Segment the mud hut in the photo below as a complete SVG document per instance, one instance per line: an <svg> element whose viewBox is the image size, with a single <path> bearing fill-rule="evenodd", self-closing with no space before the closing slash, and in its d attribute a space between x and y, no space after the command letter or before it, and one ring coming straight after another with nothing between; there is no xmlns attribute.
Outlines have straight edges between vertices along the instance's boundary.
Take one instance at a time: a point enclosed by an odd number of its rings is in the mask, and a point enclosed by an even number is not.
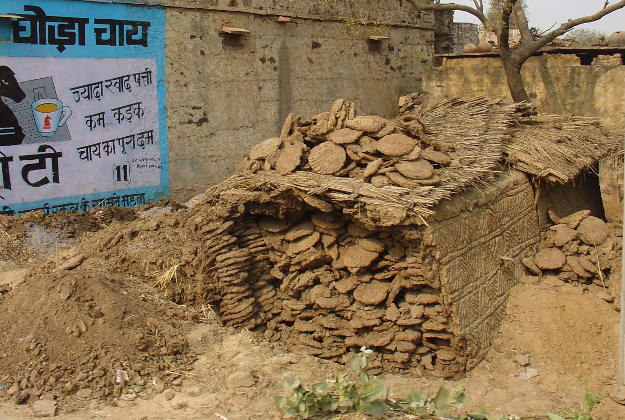
<svg viewBox="0 0 625 420"><path fill-rule="evenodd" d="M379 372L418 368L436 376L455 377L476 365L485 355L501 323L509 290L524 271L521 259L534 253L545 220L542 214L549 207L560 215L587 207L602 217L600 205L596 205L597 179L589 177L599 158L609 150L598 123L593 119L536 115L532 106L478 98L470 100L455 99L424 110L410 102L394 120L373 116L356 117L354 105L339 99L329 111L307 120L289 114L280 136L257 144L242 163L239 173L210 188L182 220L173 222L167 215L146 222L144 233L120 232L105 241L99 252L105 260L109 248L127 249L124 259L139 261L136 250L151 247L146 241L175 243L159 226L191 231L182 247L160 257L156 246L150 256L156 265L160 258L176 258L176 280L168 276L160 283L178 301L211 303L224 324L259 331L266 338L319 357L344 362L363 345L374 350L372 367ZM572 197L567 205L560 196Z"/></svg>

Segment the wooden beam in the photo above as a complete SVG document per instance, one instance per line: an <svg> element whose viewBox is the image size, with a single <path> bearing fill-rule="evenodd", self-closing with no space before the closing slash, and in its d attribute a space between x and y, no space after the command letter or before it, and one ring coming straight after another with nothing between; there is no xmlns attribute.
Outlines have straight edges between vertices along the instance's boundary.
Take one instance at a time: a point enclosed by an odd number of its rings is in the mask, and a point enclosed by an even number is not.
<svg viewBox="0 0 625 420"><path fill-rule="evenodd" d="M618 381L621 386L625 385L625 270L624 272L625 264L625 253L622 253L621 285L620 308L619 346L618 365ZM625 221L625 205L623 216ZM625 171L624 173L624 183L625 181ZM625 231L625 225L624 227L624 233Z"/></svg>
<svg viewBox="0 0 625 420"><path fill-rule="evenodd" d="M373 41L380 41L389 39L389 37L387 36L379 36L373 35L375 36L370 36L369 35L368 40Z"/></svg>
<svg viewBox="0 0 625 420"><path fill-rule="evenodd" d="M250 31L244 28L231 27L227 27L223 26L220 33L234 35L239 35L248 34L251 32Z"/></svg>

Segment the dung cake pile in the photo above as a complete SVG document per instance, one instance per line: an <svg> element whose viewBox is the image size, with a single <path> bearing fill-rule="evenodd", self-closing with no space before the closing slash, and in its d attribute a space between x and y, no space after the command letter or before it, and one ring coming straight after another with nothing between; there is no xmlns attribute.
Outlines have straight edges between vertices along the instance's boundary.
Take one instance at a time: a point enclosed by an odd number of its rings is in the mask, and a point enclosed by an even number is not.
<svg viewBox="0 0 625 420"><path fill-rule="evenodd" d="M193 207L155 216L103 232L81 244L83 251L135 276L147 277L178 303L211 304L225 325L246 328L262 333L267 340L277 341L323 358L344 362L363 345L374 350L372 364L378 372L416 368L437 376L454 377L475 365L485 355L504 314L507 294L522 266L518 259L539 241L532 185L523 173L503 167L504 144L509 140L509 128L528 106L478 98L470 100L454 99L424 110L416 106L394 119L355 115L353 104L338 99L331 111L307 120L289 114L280 136L257 143L240 165L241 172L208 189Z"/></svg>
<svg viewBox="0 0 625 420"><path fill-rule="evenodd" d="M445 166L458 167L459 163L451 146L433 142L425 133L425 122L415 114L406 114L392 121L379 116L355 116L355 105L339 98L333 105L331 111L322 113L307 121L290 114L286 119L279 138L270 138L255 145L239 166L240 170L255 172L261 170L269 171L274 170L283 176L298 170L339 177L349 177L366 181L377 187L392 185L409 188L439 184L441 180L440 173Z"/></svg>
<svg viewBox="0 0 625 420"><path fill-rule="evenodd" d="M384 230L371 230L336 213L326 213L310 210L282 219L269 216L239 217L228 220L206 233L213 260L203 272L214 277L217 294L222 298L215 303L221 319L226 325L258 329L269 340L283 342L319 357L345 362L362 346L374 349L373 367L382 372L415 367L433 371L438 375L451 376L463 371L465 362L460 341L449 329L447 309L443 306L435 260L432 256L422 228L400 227Z"/></svg>
<svg viewBox="0 0 625 420"><path fill-rule="evenodd" d="M561 281L589 284L594 283L605 288L604 280L614 261L620 258L620 253L622 249L622 237L616 237L604 221L591 215L590 210L582 210L560 219L553 211L549 211L549 215L554 224L544 234L538 249L535 255L523 258L522 262L530 273L537 276L556 275Z"/></svg>
<svg viewBox="0 0 625 420"><path fill-rule="evenodd" d="M316 212L294 224L267 217L260 218L257 223L267 239L272 267L270 272L275 282L279 280L276 316L266 323L265 338L272 340L286 340L304 348L306 352L324 358L347 361L346 353L367 345L376 352L374 366L386 370L403 369L421 365L427 369L434 369L432 359L438 359L440 372L454 372L448 365L454 365L456 355L452 348L452 334L447 331L447 315L439 296L440 286L433 267L434 261L428 256L419 230L393 230L376 232L332 214Z"/></svg>

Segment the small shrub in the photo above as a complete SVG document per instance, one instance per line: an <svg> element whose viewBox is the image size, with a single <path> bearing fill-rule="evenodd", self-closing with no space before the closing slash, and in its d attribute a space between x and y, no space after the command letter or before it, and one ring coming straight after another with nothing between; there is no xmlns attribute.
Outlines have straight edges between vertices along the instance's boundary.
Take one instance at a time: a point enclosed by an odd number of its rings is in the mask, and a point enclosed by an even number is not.
<svg viewBox="0 0 625 420"><path fill-rule="evenodd" d="M325 383L319 383L310 385L302 384L299 379L290 380L284 379L284 387L290 394L276 397L275 402L285 415L306 419L317 416L326 417L352 412L357 412L378 418L382 418L389 412L399 412L416 416L423 419L433 419L446 418L451 419L450 415L453 410L464 404L466 397L461 391L459 387L450 392L446 388L441 387L435 397L430 399L424 392L418 393L412 390L408 391L405 399L390 399L390 391L378 377L367 373L368 362L366 357L373 352L363 347L360 352L350 362L351 372L340 374ZM475 417L467 416L458 417L458 420L484 420L488 418L480 415ZM357 381L353 382L349 379L354 372L358 377Z"/></svg>
<svg viewBox="0 0 625 420"><path fill-rule="evenodd" d="M374 375L369 375L367 371L368 365L367 356L373 352L363 347L350 361L351 372L343 373L328 381L311 385L303 384L297 378L291 381L285 378L283 384L289 395L275 397L276 406L288 417L296 417L300 419L337 417L346 413L360 413L378 418L382 418L394 414L405 414L417 419L442 420L521 420L519 416L506 414L500 417L492 417L483 410L478 414L454 414L467 400L459 385L450 391L442 386L433 398L429 398L425 392L407 391L405 399L391 398L391 390L387 388L381 379ZM593 420L592 411L601 398L585 389L584 403L577 408L567 408L562 411L562 415L547 413L548 420ZM350 380L353 374L358 375L355 381Z"/></svg>

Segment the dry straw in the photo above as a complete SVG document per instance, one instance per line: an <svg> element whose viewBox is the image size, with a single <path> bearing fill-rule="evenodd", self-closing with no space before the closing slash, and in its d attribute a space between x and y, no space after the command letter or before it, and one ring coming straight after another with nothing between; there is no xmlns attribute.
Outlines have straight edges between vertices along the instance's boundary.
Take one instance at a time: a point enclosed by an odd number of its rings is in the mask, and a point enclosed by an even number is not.
<svg viewBox="0 0 625 420"><path fill-rule="evenodd" d="M506 164L531 175L536 179L564 184L572 181L583 171L592 167L613 148L597 120L592 118L536 115L536 105L481 98L469 99L454 98L428 108L422 108L416 104L402 107L405 111L396 118L397 123L407 116L417 116L425 125L425 142L439 149L453 151L460 165L443 169L440 182L434 186L420 186L413 188L394 186L377 187L360 179L317 174L309 171L299 171L283 176L273 171L261 171L254 173L239 173L212 187L207 192L208 202L235 205L264 205L267 212L278 216L288 211L289 201L294 199L326 212L338 210L369 227L385 227L402 224L426 224L427 218L433 214L437 204L470 187L484 188L492 177Z"/></svg>
<svg viewBox="0 0 625 420"><path fill-rule="evenodd" d="M595 118L541 114L530 119L519 120L517 125L511 127L512 140L505 146L505 158L514 167L535 177L554 183L565 184L573 181L583 171L593 168L600 159L608 154L615 146Z"/></svg>
<svg viewBox="0 0 625 420"><path fill-rule="evenodd" d="M504 145L510 141L510 127L532 107L527 104L511 104L502 100L475 98L470 100L453 99L424 110L417 106L411 111L398 116L415 115L425 123L426 142L440 149L452 150L460 163L459 167L446 169L442 174L440 183L435 186L421 186L414 188L391 186L376 187L360 179L322 175L306 171L300 171L282 176L273 171L262 171L255 173L240 173L209 189L206 194L211 202L225 204L257 202L269 207L285 205L289 200L284 197L295 198L323 211L341 210L345 214L369 227L379 227L403 224L424 224L427 217L434 213L433 207L440 202L471 186L482 186L485 178L499 170L503 156ZM281 214L282 210L276 209L273 214Z"/></svg>

